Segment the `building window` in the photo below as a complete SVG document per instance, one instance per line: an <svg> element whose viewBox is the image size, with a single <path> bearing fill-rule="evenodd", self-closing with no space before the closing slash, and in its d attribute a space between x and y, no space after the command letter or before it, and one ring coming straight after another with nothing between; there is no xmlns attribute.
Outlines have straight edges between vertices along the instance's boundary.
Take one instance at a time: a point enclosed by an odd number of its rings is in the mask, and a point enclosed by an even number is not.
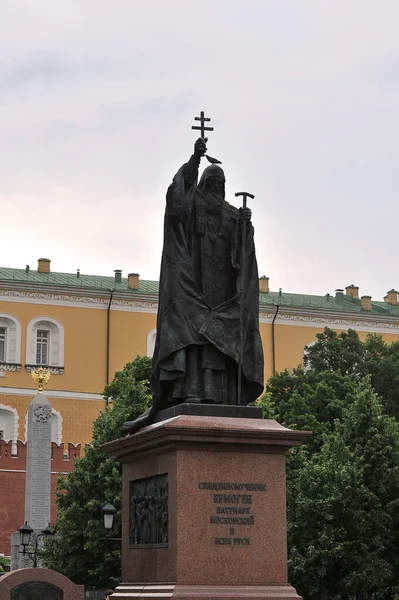
<svg viewBox="0 0 399 600"><path fill-rule="evenodd" d="M48 357L49 335L49 331L43 330L37 330L36 355L36 365L48 365Z"/></svg>
<svg viewBox="0 0 399 600"><path fill-rule="evenodd" d="M7 443L11 442L12 455L16 455L17 451L18 427L18 413L16 409L6 405L0 404L0 426L1 438Z"/></svg>
<svg viewBox="0 0 399 600"><path fill-rule="evenodd" d="M20 370L21 354L21 326L19 320L15 317L7 313L0 313L0 363L7 363L6 370Z"/></svg>
<svg viewBox="0 0 399 600"><path fill-rule="evenodd" d="M64 371L64 329L61 323L51 317L42 316L31 320L27 328L26 361L26 368L28 371L35 366L46 366L51 369L52 374L62 374Z"/></svg>
<svg viewBox="0 0 399 600"><path fill-rule="evenodd" d="M154 353L156 338L157 329L151 329L147 336L147 356L152 357Z"/></svg>
<svg viewBox="0 0 399 600"><path fill-rule="evenodd" d="M0 327L0 361L6 362L6 333L7 331L5 327Z"/></svg>

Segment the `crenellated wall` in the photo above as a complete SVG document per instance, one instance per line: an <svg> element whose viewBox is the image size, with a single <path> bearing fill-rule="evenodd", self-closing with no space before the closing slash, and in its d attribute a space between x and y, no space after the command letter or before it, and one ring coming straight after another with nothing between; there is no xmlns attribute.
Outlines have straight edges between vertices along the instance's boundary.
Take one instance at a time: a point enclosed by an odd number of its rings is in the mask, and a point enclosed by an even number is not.
<svg viewBox="0 0 399 600"><path fill-rule="evenodd" d="M27 447L26 442L18 440L15 446L11 440L7 442L4 440L0 439L0 472L8 469L22 471L26 470L26 457ZM64 443L58 444L52 441L51 458L51 468L52 472L68 472L73 470L73 460L80 457L81 448L81 444L76 444L68 443L66 446Z"/></svg>

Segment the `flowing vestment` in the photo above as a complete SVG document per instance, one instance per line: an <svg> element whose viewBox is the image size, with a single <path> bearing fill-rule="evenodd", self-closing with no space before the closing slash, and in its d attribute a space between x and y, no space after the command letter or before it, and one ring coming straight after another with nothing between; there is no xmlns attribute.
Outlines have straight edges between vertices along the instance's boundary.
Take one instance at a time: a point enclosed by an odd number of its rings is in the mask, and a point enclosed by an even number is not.
<svg viewBox="0 0 399 600"><path fill-rule="evenodd" d="M206 182L220 168L213 165L204 170L200 183L196 184L199 161L192 158L179 170L167 192L164 226L164 243L161 267L156 341L153 359L152 389L155 411L192 399L206 403L237 404L237 377L240 352L240 300L239 291L241 272L241 225L238 210L223 200L220 195L207 193ZM253 401L263 392L263 354L259 330L259 287L252 226L248 221L245 247L246 265L244 288L244 349L242 375L242 405Z"/></svg>

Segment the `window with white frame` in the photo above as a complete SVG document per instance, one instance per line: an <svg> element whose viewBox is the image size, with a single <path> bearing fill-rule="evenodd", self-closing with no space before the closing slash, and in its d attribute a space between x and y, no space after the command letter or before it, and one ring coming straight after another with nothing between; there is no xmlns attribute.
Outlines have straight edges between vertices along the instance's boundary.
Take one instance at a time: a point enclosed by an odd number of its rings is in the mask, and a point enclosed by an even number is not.
<svg viewBox="0 0 399 600"><path fill-rule="evenodd" d="M0 313L0 362L20 365L21 359L21 326L19 320L11 314L5 313Z"/></svg>
<svg viewBox="0 0 399 600"><path fill-rule="evenodd" d="M157 329L151 329L147 336L147 356L152 357L154 353L156 338Z"/></svg>
<svg viewBox="0 0 399 600"><path fill-rule="evenodd" d="M5 362L6 360L6 337L7 329L4 327L0 327L0 361Z"/></svg>
<svg viewBox="0 0 399 600"><path fill-rule="evenodd" d="M61 323L51 317L42 316L32 319L28 325L27 330L26 359L26 365L40 365L52 367L64 367L64 329Z"/></svg>
<svg viewBox="0 0 399 600"><path fill-rule="evenodd" d="M48 365L48 357L49 356L48 352L50 337L50 332L47 330L37 330L36 351L36 365Z"/></svg>
<svg viewBox="0 0 399 600"><path fill-rule="evenodd" d="M18 413L16 409L12 407L0 403L0 430L2 433L2 439L6 442L12 441L12 454L16 454L17 449L18 429Z"/></svg>

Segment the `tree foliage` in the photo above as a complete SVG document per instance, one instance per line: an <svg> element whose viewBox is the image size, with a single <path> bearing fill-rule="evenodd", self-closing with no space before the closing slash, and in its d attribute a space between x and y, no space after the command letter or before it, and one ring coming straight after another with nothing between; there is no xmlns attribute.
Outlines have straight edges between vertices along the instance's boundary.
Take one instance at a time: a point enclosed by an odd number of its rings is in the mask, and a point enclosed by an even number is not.
<svg viewBox="0 0 399 600"><path fill-rule="evenodd" d="M118 512L115 516L112 537L121 537L121 471L120 464L105 453L100 446L105 443L119 437L123 422L139 415L149 406L151 398L149 387L149 382L151 371L151 360L147 357L138 357L133 361L128 363L123 370L116 373L114 379L104 390L104 396L113 402L96 420L93 427L93 439L91 445L86 448L84 457L75 461L74 471L59 479L57 491L58 516L54 529L56 535L46 541L43 557L45 566L56 570L71 578L75 583L97 588L113 586L120 579L121 565L121 548L117 543L104 539L106 535L101 508L108 502L115 506Z"/></svg>
<svg viewBox="0 0 399 600"><path fill-rule="evenodd" d="M311 429L314 435L307 444L291 451L287 457L288 537L290 579L306 600L392 600L399 597L399 569L397 553L399 538L399 437L398 410L399 343L388 345L377 335L369 335L363 343L355 331L338 333L326 328L317 338L317 342L305 350L304 367L276 374L269 381L261 404L267 417L274 418L292 429Z"/></svg>
<svg viewBox="0 0 399 600"><path fill-rule="evenodd" d="M393 418L381 414L381 405L367 380L363 380L359 385L354 402L344 412L342 421L337 421L333 433L327 437L322 448L302 464L295 477L291 477L288 489L288 514L290 547L290 566L291 576L299 591L309 600L392 600L399 591L397 542L399 538L399 425Z"/></svg>
<svg viewBox="0 0 399 600"><path fill-rule="evenodd" d="M0 574L6 572L8 569L9 571L10 563L10 557L0 556Z"/></svg>
<svg viewBox="0 0 399 600"><path fill-rule="evenodd" d="M394 342L390 344L385 343L381 336L376 334L368 334L364 343L360 340L356 331L352 330L345 332L338 333L326 327L324 332L317 334L317 341L306 349L304 357L305 370L309 368L312 373L320 373L328 371L333 371L350 377L355 381L359 381L364 377L370 375L371 384L380 398L386 413L399 419L399 342Z"/></svg>

